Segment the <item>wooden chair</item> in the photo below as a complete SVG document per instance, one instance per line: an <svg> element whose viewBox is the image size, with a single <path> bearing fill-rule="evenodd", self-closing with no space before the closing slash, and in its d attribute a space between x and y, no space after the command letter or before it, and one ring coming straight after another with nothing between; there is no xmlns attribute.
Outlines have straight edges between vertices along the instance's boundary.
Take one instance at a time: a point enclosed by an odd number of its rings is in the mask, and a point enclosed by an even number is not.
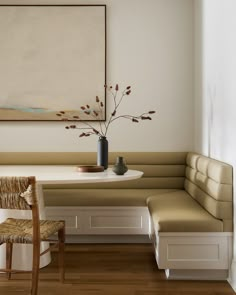
<svg viewBox="0 0 236 295"><path fill-rule="evenodd" d="M23 272L21 271L12 269L12 249L14 243L29 244L33 245L32 279L31 295L37 295L38 289L39 266L40 262L40 257L51 249L49 248L42 253L40 253L40 242L45 241L57 243L59 250L59 269L61 282L64 282L64 252L65 230L65 222L63 221L39 220L39 213L36 189L36 181L35 177L0 177L0 208L5 209L9 209L32 210L32 219L22 219L8 218L2 223L0 223L0 245L6 243L6 269L0 269L0 272L7 272L7 278L11 279L11 272ZM58 239L50 239L51 236L57 232Z"/></svg>

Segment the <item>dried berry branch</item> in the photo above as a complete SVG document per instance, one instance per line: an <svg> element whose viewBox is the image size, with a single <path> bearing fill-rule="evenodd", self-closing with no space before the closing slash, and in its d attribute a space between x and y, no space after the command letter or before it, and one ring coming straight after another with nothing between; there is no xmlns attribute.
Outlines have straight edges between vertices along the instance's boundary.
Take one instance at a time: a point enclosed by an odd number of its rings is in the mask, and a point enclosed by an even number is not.
<svg viewBox="0 0 236 295"><path fill-rule="evenodd" d="M91 135L96 135L100 137L106 137L110 124L117 120L122 118L127 119L133 122L138 123L142 120L152 120L151 116L156 112L154 111L145 112L140 115L118 115L118 109L124 98L126 96L130 95L131 91L131 86L127 86L121 93L119 100L118 98L119 86L120 85L116 84L114 90L112 86L105 85L106 90L110 93L113 98L114 108L109 117L107 122L101 121L104 110L104 103L100 100L98 96L96 96L96 102L99 112L95 110L91 109L91 108L88 104L80 107L85 115L91 118L99 119L99 130L93 127L94 126L86 121L81 121L79 116L71 116L67 115L65 111L61 111L56 115L60 117L62 121L80 121L80 123L86 125L83 127L77 127L77 125L69 125L64 128L69 129L74 129L85 130L78 137L87 137Z"/></svg>

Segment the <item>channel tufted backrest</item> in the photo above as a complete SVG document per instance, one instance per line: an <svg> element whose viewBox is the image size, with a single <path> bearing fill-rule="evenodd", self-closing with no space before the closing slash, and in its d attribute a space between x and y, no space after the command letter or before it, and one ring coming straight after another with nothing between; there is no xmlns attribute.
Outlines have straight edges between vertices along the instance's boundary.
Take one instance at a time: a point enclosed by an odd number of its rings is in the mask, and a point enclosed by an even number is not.
<svg viewBox="0 0 236 295"><path fill-rule="evenodd" d="M54 185L45 185L44 188L47 189L98 189L157 189L183 189L184 184L186 152L109 152L109 166L112 167L115 163L117 156L123 156L126 160L129 169L144 171L144 174L142 178L135 180L110 183L90 184L76 184L62 185L58 184ZM96 165L96 152L23 152L14 152L10 153L4 152L0 152L0 165L71 165Z"/></svg>
<svg viewBox="0 0 236 295"><path fill-rule="evenodd" d="M194 153L188 153L186 160L186 177L184 185L186 191L203 207L211 214L218 219L223 220L224 231L232 231L233 206L232 202L233 198L233 185L232 187L233 171L232 166L222 162Z"/></svg>

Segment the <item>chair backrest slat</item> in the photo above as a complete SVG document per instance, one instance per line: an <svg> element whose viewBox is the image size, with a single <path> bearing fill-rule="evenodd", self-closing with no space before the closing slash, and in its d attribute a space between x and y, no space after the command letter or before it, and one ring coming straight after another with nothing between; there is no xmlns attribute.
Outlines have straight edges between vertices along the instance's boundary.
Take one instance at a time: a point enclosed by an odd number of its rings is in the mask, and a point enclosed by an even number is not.
<svg viewBox="0 0 236 295"><path fill-rule="evenodd" d="M31 205L37 205L37 201L35 187L35 181L36 183L35 177L31 176L32 177L0 177L0 208L5 209L9 209L32 210Z"/></svg>

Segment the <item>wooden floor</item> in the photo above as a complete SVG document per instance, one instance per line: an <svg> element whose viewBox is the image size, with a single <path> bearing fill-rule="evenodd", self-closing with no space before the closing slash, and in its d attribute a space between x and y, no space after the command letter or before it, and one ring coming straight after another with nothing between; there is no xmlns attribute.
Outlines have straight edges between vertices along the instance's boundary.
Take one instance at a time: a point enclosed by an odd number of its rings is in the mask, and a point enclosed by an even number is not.
<svg viewBox="0 0 236 295"><path fill-rule="evenodd" d="M39 295L107 295L152 295L156 294L171 295L204 295L231 295L235 294L229 284L224 281L167 281L163 270L158 270L154 257L151 244L107 244L89 245L76 245L67 245L65 258L66 262L66 280L64 284L58 283L57 266L57 253L52 253L52 263L40 271ZM11 281L7 281L3 275L0 275L0 295L18 295L29 294L30 290L30 278L28 274L14 274Z"/></svg>

